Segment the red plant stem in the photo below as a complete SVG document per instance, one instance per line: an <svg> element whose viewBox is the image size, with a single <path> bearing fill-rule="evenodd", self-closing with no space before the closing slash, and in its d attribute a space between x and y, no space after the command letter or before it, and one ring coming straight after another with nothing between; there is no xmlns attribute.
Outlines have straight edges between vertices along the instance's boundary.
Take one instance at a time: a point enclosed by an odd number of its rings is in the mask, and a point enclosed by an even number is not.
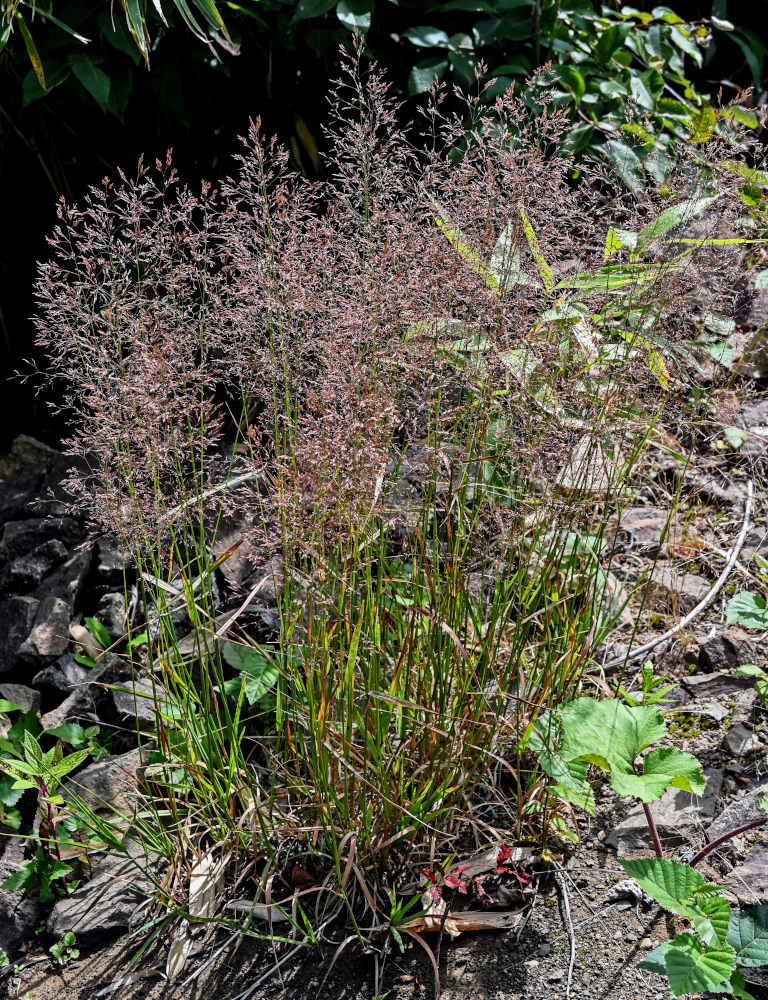
<svg viewBox="0 0 768 1000"><path fill-rule="evenodd" d="M764 825L768 822L768 817L763 817L728 831L720 836L696 853L689 863L689 867L694 867L710 853L727 841L751 829L755 829Z"/></svg>
<svg viewBox="0 0 768 1000"><path fill-rule="evenodd" d="M656 856L659 858L663 857L663 854L658 833L657 828L648 804L644 802L642 803L650 833Z"/></svg>
<svg viewBox="0 0 768 1000"><path fill-rule="evenodd" d="M61 853L56 831L57 825L55 814L50 801L46 802L48 828L50 832L49 840L53 842L56 859L61 863ZM46 800L48 795L45 781L41 778L39 792ZM62 875L60 879L65 891L66 891L66 878Z"/></svg>

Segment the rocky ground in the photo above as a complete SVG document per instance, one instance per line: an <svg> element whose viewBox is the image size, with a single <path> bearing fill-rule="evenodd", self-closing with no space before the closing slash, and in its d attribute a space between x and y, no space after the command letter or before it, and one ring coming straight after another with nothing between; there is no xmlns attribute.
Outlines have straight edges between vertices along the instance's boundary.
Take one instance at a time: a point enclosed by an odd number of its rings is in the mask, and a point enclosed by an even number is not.
<svg viewBox="0 0 768 1000"><path fill-rule="evenodd" d="M136 733L151 728L152 715L132 694L103 686L131 687L130 673L120 657L107 653L92 668L79 664L74 657L85 616L98 617L113 638L121 635L142 616L137 587L125 586L119 552L109 542L88 540L83 524L69 514L59 483L70 461L37 441L20 436L0 466L0 697L39 714L44 729L70 722L99 726L109 737L105 758L88 765L76 778L96 809L101 799L119 805L130 797L142 759ZM636 961L670 935L665 918L656 907L644 908L611 892L624 876L616 857L651 854L642 808L620 801L606 785L598 793L598 817L581 822L581 845L560 856L562 870L557 876L531 867L531 891L509 930L463 935L441 947L442 996L454 1000L479 996L503 1000L526 996L666 997L666 984L652 974L636 970ZM289 946L245 938L233 954L231 932L220 928L195 941L183 970L172 985L165 978L170 936L128 966L141 941L127 937L129 928L141 923L141 883L127 859L107 856L97 861L92 877L67 898L42 908L34 892L0 891L0 946L11 960L0 975L9 995L43 1000L115 994L131 998L304 996L317 991L326 972L313 949L288 957ZM758 479L755 509L742 551L722 593L692 625L659 645L652 654L656 670L672 678L670 730L677 746L697 755L706 769L707 791L700 800L673 789L653 809L665 847L700 846L727 829L760 815L759 802L767 790L765 711L751 679L733 676L737 667L748 663L765 666L764 635L724 624L724 605L733 590L765 591L768 553L765 494ZM653 475L616 525L615 585L628 587L645 576L652 579L635 643L664 632L709 592L743 523L747 479L763 469L768 441L768 399L750 392L745 402L731 392L719 401L728 420L713 421L710 450L687 464L669 454L678 450L667 440L651 451ZM708 858L702 870L744 904L768 900L768 834L761 830L734 840ZM428 956L415 946L389 957L386 986L394 999L432 995L434 977ZM343 951L323 986L327 997L374 997L374 965L353 943ZM0 825L0 882L19 869L29 845L9 827ZM248 562L231 560L219 580L222 610L248 581ZM60 969L52 965L47 949L70 929L75 931L79 956ZM622 653L631 636L618 634L604 653L606 661ZM267 623L275 617L275 605L263 593L256 611ZM744 432L737 449L722 432L725 423ZM667 529L670 495L679 486L682 499ZM768 996L753 984L754 996Z"/></svg>

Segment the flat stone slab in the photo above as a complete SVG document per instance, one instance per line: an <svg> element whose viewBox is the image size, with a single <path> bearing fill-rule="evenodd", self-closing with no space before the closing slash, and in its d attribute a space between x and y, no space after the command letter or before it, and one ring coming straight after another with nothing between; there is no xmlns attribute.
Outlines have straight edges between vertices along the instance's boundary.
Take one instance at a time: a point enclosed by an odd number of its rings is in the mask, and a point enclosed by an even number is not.
<svg viewBox="0 0 768 1000"><path fill-rule="evenodd" d="M709 768L704 770L707 783L704 793L700 798L680 789L670 788L660 800L649 805L663 846L673 846L697 837L710 823L714 814L724 776L724 768ZM606 838L606 843L621 855L627 852L651 847L650 834L642 805L637 804Z"/></svg>

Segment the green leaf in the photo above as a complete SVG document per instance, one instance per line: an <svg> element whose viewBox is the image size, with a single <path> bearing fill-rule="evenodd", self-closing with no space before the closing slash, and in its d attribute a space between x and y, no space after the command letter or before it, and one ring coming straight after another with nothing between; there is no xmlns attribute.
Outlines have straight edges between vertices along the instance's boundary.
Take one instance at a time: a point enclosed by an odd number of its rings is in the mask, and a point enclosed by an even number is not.
<svg viewBox="0 0 768 1000"><path fill-rule="evenodd" d="M612 164L620 180L631 190L636 191L642 188L644 177L642 161L634 149L619 140L611 139L604 144L605 155Z"/></svg>
<svg viewBox="0 0 768 1000"><path fill-rule="evenodd" d="M86 617L84 620L86 626L93 636L102 647L106 649L111 645L111 638L106 628L98 619L91 617Z"/></svg>
<svg viewBox="0 0 768 1000"><path fill-rule="evenodd" d="M746 983L742 974L737 969L731 974L730 981L731 989L733 996L742 1000L757 1000L754 996L746 990Z"/></svg>
<svg viewBox="0 0 768 1000"><path fill-rule="evenodd" d="M13 777L9 774L0 774L0 801L4 806L9 807L16 805L22 796L24 790L15 788Z"/></svg>
<svg viewBox="0 0 768 1000"><path fill-rule="evenodd" d="M643 961L637 963L637 968L647 970L666 977L666 954L672 944L672 940L668 940L659 945L648 954Z"/></svg>
<svg viewBox="0 0 768 1000"><path fill-rule="evenodd" d="M634 860L618 859L627 874L631 877L664 908L673 913L693 919L697 904L694 899L694 890L699 889L707 884L701 873L685 864L667 859L653 857Z"/></svg>
<svg viewBox="0 0 768 1000"><path fill-rule="evenodd" d="M321 15L327 12L336 5L337 0L299 0L293 16L291 20L291 25L303 20Z"/></svg>
<svg viewBox="0 0 768 1000"><path fill-rule="evenodd" d="M768 608L764 595L748 592L743 592L734 596L729 602L726 609L726 619L728 624L740 624L748 628L759 629L768 629Z"/></svg>
<svg viewBox="0 0 768 1000"><path fill-rule="evenodd" d="M70 55L69 62L75 76L82 85L92 96L102 111L107 111L110 92L110 80L106 73L96 66L92 58L84 54L77 54Z"/></svg>
<svg viewBox="0 0 768 1000"><path fill-rule="evenodd" d="M12 891L27 888L35 885L37 880L35 871L31 862L25 862L24 867L7 878L0 886L0 890L5 890Z"/></svg>
<svg viewBox="0 0 768 1000"><path fill-rule="evenodd" d="M695 217L718 199L719 195L696 198L686 199L665 210L652 222L643 228L638 235L636 246L638 250L648 246L653 240Z"/></svg>
<svg viewBox="0 0 768 1000"><path fill-rule="evenodd" d="M0 698L0 712L6 713L16 711L24 711L24 706L22 706L4 699Z"/></svg>
<svg viewBox="0 0 768 1000"><path fill-rule="evenodd" d="M35 737L28 729L23 735L23 747L27 763L32 767L37 767L42 768L44 759L42 751ZM42 772L37 771L38 774Z"/></svg>
<svg viewBox="0 0 768 1000"><path fill-rule="evenodd" d="M699 109L692 110L691 117L691 135L695 142L703 142L709 139L712 135L715 129L717 122L716 112L709 104L705 104Z"/></svg>
<svg viewBox="0 0 768 1000"><path fill-rule="evenodd" d="M764 290L768 289L768 268L760 271L755 275L754 282L754 288L757 290Z"/></svg>
<svg viewBox="0 0 768 1000"><path fill-rule="evenodd" d="M73 659L78 663L84 666L91 668L95 666L95 661L90 657L85 654L81 653L73 653Z"/></svg>
<svg viewBox="0 0 768 1000"><path fill-rule="evenodd" d="M252 648L227 642L223 644L223 657L228 664L241 672L238 678L225 682L223 691L227 694L239 694L242 685L245 685L245 696L250 706L254 705L267 695L278 681L279 671L273 662L263 654Z"/></svg>
<svg viewBox="0 0 768 1000"><path fill-rule="evenodd" d="M419 62L411 70L408 81L408 90L410 97L430 91L435 84L435 80L441 81L450 66L448 60L436 56Z"/></svg>
<svg viewBox="0 0 768 1000"><path fill-rule="evenodd" d="M402 33L402 37L407 39L414 45L418 47L429 47L450 48L450 40L448 34L444 31L435 27L429 26L416 26L406 30Z"/></svg>
<svg viewBox="0 0 768 1000"><path fill-rule="evenodd" d="M740 913L732 913L726 941L735 951L739 966L754 967L768 964L768 904L761 904Z"/></svg>
<svg viewBox="0 0 768 1000"><path fill-rule="evenodd" d="M643 774L637 774L615 767L611 771L611 786L622 795L639 797L644 803L660 799L668 787L672 786L699 795L703 793L706 784L699 763L693 756L672 748L659 748L648 753L643 759Z"/></svg>
<svg viewBox="0 0 768 1000"><path fill-rule="evenodd" d="M21 34L31 63L36 76L41 88L45 91L47 89L45 77L41 59L31 34L20 12L17 10L15 16Z"/></svg>
<svg viewBox="0 0 768 1000"><path fill-rule="evenodd" d="M533 227L526 214L522 204L518 202L518 206L523 224L524 231L528 242L531 253L539 270L546 293L551 293L555 287L555 283L552 271L541 250Z"/></svg>
<svg viewBox="0 0 768 1000"><path fill-rule="evenodd" d="M729 948L721 950L706 948L693 934L685 933L676 936L665 954L665 964L671 992L674 997L711 990L721 992L724 980L728 980L735 968L734 952Z"/></svg>
<svg viewBox="0 0 768 1000"><path fill-rule="evenodd" d="M726 948L731 943L727 941L732 914L731 906L727 899L720 895L713 895L699 900L694 912L693 921L696 932L706 944L721 950Z"/></svg>
<svg viewBox="0 0 768 1000"><path fill-rule="evenodd" d="M336 9L336 15L343 25L351 31L357 29L363 32L369 32L374 5L373 0L339 0Z"/></svg>
<svg viewBox="0 0 768 1000"><path fill-rule="evenodd" d="M44 730L45 734L54 736L69 744L76 745L85 742L86 738L86 733L82 726L76 723L66 723L59 726Z"/></svg>
<svg viewBox="0 0 768 1000"><path fill-rule="evenodd" d="M624 771L631 771L634 760L642 750L661 739L666 733L666 727L658 708L641 706L632 708L615 699L607 699L601 702L591 698L582 698L566 705L560 713L564 728L564 738L561 752L565 760L583 758L599 764L600 760L607 762L609 770L614 766Z"/></svg>

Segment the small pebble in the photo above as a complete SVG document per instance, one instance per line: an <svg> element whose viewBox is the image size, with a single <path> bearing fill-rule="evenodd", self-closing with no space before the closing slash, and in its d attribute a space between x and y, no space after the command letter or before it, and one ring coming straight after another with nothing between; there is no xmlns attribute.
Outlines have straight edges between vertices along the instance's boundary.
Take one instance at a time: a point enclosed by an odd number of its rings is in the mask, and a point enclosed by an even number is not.
<svg viewBox="0 0 768 1000"><path fill-rule="evenodd" d="M640 942L640 947L649 951L653 946L652 940L648 937L644 937Z"/></svg>
<svg viewBox="0 0 768 1000"><path fill-rule="evenodd" d="M547 977L548 982L555 982L559 981L563 978L565 974L563 970L556 970L549 974Z"/></svg>
<svg viewBox="0 0 768 1000"><path fill-rule="evenodd" d="M550 943L544 942L538 947L537 951L537 955L543 957L549 954L551 950Z"/></svg>

